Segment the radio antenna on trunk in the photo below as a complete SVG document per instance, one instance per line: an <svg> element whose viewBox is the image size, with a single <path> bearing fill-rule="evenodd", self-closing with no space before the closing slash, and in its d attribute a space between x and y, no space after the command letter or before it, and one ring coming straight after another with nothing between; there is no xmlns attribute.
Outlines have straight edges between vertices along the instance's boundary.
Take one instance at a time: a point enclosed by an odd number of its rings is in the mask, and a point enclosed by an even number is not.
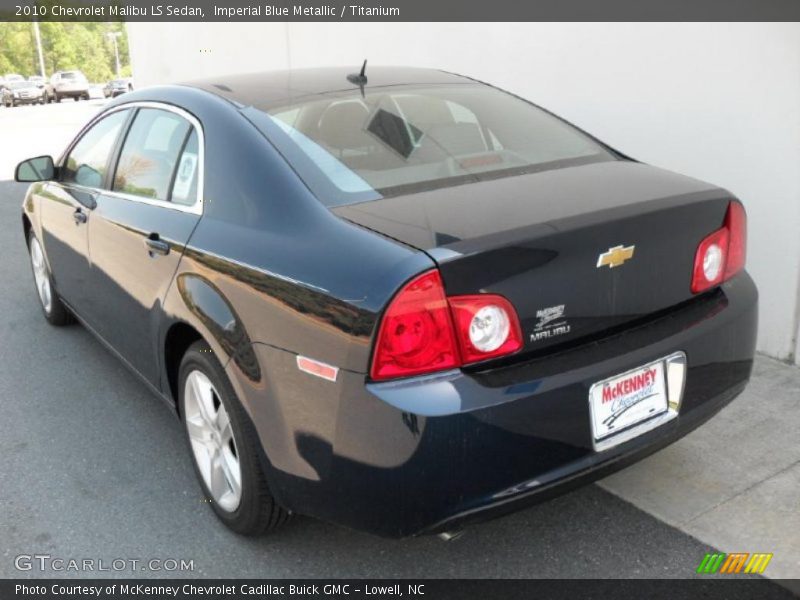
<svg viewBox="0 0 800 600"><path fill-rule="evenodd" d="M367 60L365 59L363 63L359 74L353 73L347 75L347 80L354 84L359 85L361 92L363 98L364 94L365 96L364 87L368 80L365 74L365 70L367 65Z"/></svg>

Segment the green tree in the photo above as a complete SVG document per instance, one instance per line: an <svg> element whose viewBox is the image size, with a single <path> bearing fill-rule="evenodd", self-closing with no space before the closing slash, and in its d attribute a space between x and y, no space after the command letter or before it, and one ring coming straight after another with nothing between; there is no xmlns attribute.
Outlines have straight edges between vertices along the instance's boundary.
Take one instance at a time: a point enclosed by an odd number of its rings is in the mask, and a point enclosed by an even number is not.
<svg viewBox="0 0 800 600"><path fill-rule="evenodd" d="M130 69L127 34L124 23L74 22L41 22L40 30L46 75L50 75L56 71L77 69L82 71L91 82L103 82L116 76L116 68L113 43L108 34L118 32L122 34L117 38L122 76L130 75ZM40 72L32 23L19 23L1 22L0 27L0 75L8 73L19 73L27 77Z"/></svg>
<svg viewBox="0 0 800 600"><path fill-rule="evenodd" d="M20 23L1 23L0 28L0 73L29 73L33 67L33 59L35 51L32 28L30 24Z"/></svg>

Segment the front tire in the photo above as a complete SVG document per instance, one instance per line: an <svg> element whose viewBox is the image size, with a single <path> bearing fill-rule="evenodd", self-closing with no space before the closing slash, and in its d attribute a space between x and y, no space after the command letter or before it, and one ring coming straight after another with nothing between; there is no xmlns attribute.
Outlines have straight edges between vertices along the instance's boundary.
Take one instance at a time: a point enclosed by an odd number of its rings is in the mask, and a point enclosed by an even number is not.
<svg viewBox="0 0 800 600"><path fill-rule="evenodd" d="M34 279L41 308L46 319L52 326L63 326L72 323L74 319L55 291L52 276L47 265L41 245L32 231L29 235L29 250Z"/></svg>
<svg viewBox="0 0 800 600"><path fill-rule="evenodd" d="M181 363L179 379L179 407L196 473L204 494L219 519L233 531L246 535L258 535L277 528L288 520L290 514L277 503L269 490L259 457L260 440L235 394L224 370L205 342L199 340L188 349Z"/></svg>

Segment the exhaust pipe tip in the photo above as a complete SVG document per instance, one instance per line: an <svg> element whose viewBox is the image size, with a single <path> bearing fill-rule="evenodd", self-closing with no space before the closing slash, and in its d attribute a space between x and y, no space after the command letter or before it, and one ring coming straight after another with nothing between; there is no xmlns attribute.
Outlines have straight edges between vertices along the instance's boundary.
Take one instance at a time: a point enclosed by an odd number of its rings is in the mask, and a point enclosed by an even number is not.
<svg viewBox="0 0 800 600"><path fill-rule="evenodd" d="M466 530L463 529L458 529L458 530L442 532L438 534L439 539L445 542L449 542L454 541L463 536Z"/></svg>

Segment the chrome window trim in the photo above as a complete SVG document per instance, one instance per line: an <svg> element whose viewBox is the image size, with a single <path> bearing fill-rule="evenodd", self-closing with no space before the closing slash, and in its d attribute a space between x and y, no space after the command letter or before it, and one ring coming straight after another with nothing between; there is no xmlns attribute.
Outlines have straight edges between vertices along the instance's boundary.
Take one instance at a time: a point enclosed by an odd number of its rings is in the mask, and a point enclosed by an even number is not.
<svg viewBox="0 0 800 600"><path fill-rule="evenodd" d="M142 108L158 109L173 113L187 120L194 128L198 135L198 175L197 194L193 205L183 205L157 199L147 198L103 188L91 188L68 182L62 184L67 185L77 185L85 190L126 200L202 216L204 203L205 147L205 138L203 128L199 120L186 110L170 104L153 101L137 101L117 105L96 115L82 130L80 135L73 140L68 149L64 154L63 160L67 160L74 147L91 127L104 118L116 112L123 110ZM113 165L115 173L118 162Z"/></svg>

